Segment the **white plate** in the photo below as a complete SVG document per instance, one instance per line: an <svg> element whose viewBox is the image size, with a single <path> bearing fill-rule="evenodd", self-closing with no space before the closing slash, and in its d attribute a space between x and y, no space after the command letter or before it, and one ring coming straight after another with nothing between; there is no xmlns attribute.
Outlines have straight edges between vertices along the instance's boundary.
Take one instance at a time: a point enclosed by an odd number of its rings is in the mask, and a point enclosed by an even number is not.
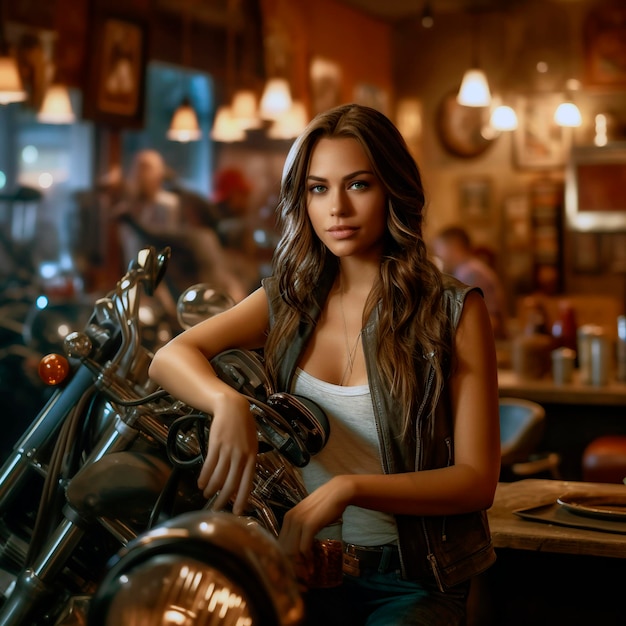
<svg viewBox="0 0 626 626"><path fill-rule="evenodd" d="M626 521L626 492L622 495L596 495L569 493L563 495L557 498L557 503L570 512L579 515L604 519L621 520Z"/></svg>

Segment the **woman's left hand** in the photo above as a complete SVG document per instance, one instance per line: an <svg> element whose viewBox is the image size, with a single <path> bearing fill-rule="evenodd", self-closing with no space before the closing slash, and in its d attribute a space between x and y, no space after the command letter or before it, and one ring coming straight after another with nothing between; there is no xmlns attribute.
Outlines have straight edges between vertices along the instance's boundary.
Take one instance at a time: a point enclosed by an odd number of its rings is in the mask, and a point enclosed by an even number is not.
<svg viewBox="0 0 626 626"><path fill-rule="evenodd" d="M347 477L338 476L321 486L295 506L285 515L279 537L279 542L283 550L292 560L295 566L298 578L306 579L306 575L312 565L312 546L315 535L322 529L340 519L348 503L348 484Z"/></svg>

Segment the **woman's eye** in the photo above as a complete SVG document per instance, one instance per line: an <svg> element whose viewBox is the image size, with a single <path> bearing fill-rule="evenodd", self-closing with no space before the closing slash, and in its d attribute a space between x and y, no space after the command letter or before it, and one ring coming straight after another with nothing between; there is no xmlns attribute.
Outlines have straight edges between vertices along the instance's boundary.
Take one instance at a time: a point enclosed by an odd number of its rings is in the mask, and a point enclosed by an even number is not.
<svg viewBox="0 0 626 626"><path fill-rule="evenodd" d="M327 188L323 185L314 185L309 188L309 192L316 194L323 193L326 189Z"/></svg>
<svg viewBox="0 0 626 626"><path fill-rule="evenodd" d="M352 189L359 190L366 189L368 186L366 182L362 181L356 181L352 183L351 182L350 188Z"/></svg>

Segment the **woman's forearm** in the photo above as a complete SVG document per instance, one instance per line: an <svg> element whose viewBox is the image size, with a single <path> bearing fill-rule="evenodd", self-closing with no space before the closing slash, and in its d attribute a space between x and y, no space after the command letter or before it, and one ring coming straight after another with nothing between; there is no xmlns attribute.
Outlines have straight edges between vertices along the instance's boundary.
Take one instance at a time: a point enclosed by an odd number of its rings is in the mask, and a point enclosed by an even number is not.
<svg viewBox="0 0 626 626"><path fill-rule="evenodd" d="M449 515L466 513L489 508L492 503L497 483L481 475L473 468L467 465L455 465L450 467L425 471L385 475L343 475L335 477L329 484L329 491L346 506L351 505L394 514L415 515Z"/></svg>
<svg viewBox="0 0 626 626"><path fill-rule="evenodd" d="M184 344L182 345L173 343L161 348L154 357L149 372L151 378L176 398L203 412L214 414L221 404L228 400L243 399L238 392L218 378L213 368L205 356L198 350Z"/></svg>

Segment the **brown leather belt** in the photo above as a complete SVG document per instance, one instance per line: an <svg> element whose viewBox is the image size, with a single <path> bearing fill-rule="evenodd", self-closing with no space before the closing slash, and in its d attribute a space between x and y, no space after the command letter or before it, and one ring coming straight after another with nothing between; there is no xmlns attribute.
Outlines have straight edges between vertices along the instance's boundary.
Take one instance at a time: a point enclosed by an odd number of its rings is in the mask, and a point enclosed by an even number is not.
<svg viewBox="0 0 626 626"><path fill-rule="evenodd" d="M343 573L354 576L360 576L364 569L376 570L379 573L387 573L393 571L399 570L401 566L399 552L397 546L392 544L372 547L362 546L347 543L344 544L343 563Z"/></svg>

